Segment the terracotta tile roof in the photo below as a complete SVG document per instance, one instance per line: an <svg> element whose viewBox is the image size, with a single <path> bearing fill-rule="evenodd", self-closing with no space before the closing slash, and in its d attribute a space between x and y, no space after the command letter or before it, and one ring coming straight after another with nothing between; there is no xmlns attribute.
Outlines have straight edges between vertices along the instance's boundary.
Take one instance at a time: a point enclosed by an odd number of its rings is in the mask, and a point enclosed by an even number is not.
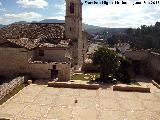
<svg viewBox="0 0 160 120"><path fill-rule="evenodd" d="M60 24L56 23L55 24L51 23L31 23L29 24L12 24L4 28L0 29L0 40L7 40L10 42L26 48L28 49L32 49L38 47L67 47L71 41L71 40L68 39L67 41L65 38L65 24L61 23Z"/></svg>

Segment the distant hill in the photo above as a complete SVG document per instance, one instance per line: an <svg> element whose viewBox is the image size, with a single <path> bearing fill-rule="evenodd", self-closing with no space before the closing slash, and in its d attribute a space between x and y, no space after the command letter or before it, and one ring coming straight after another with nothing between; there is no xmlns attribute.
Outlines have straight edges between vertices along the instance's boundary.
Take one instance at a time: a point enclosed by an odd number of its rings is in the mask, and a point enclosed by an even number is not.
<svg viewBox="0 0 160 120"><path fill-rule="evenodd" d="M83 24L83 28L86 29L84 30L91 34L93 34L105 32L112 33L123 32L128 28L110 28L95 26L93 25ZM52 19L43 19L45 20L37 21L32 21L31 23L65 23L65 21L64 20ZM23 21L20 21L18 22L14 22L17 24L25 24L30 22ZM4 27L5 26L0 24L0 28Z"/></svg>
<svg viewBox="0 0 160 120"><path fill-rule="evenodd" d="M6 26L7 25L0 24L0 28L2 28Z"/></svg>
<svg viewBox="0 0 160 120"><path fill-rule="evenodd" d="M41 23L65 23L65 21L64 20L52 19L45 19L41 21L38 22Z"/></svg>
<svg viewBox="0 0 160 120"><path fill-rule="evenodd" d="M97 26L85 24L83 22L83 27L88 33L93 34L99 32L100 33L104 31L107 32L115 33L120 32L124 32L124 31L128 29L126 28L109 28ZM50 19L45 19L41 21L38 22L41 23L65 23L65 21L64 20Z"/></svg>
<svg viewBox="0 0 160 120"><path fill-rule="evenodd" d="M25 24L30 23L25 21L20 21L18 22L14 22L14 24Z"/></svg>

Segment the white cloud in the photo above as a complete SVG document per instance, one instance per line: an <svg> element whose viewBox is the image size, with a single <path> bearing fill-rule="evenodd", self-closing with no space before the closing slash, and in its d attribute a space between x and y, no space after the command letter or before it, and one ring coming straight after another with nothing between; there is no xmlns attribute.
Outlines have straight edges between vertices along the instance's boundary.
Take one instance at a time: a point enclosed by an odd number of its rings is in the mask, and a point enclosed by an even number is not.
<svg viewBox="0 0 160 120"><path fill-rule="evenodd" d="M52 17L48 17L48 19L53 19L64 20L66 18L63 16L54 16Z"/></svg>
<svg viewBox="0 0 160 120"><path fill-rule="evenodd" d="M0 11L7 12L5 11L9 11L8 10L4 8L0 8Z"/></svg>
<svg viewBox="0 0 160 120"><path fill-rule="evenodd" d="M138 5L134 5L130 3L131 4L123 5L110 5L112 4L105 6L106 5L101 6L97 5L87 5L83 6L83 22L94 25L106 27L138 27L144 24L146 25L150 25L155 23L157 21L155 17L157 14L160 10L158 7L156 8L157 10L155 10L154 11L154 6L149 7L149 5L144 4ZM160 20L160 17L159 18ZM159 11L158 10L159 9Z"/></svg>
<svg viewBox="0 0 160 120"><path fill-rule="evenodd" d="M26 20L30 20L35 18L42 17L39 13L31 12L23 12L25 13L13 14L6 14L3 16L9 19L17 19L21 20L25 19Z"/></svg>
<svg viewBox="0 0 160 120"><path fill-rule="evenodd" d="M0 7L2 5L1 1L0 3Z"/></svg>
<svg viewBox="0 0 160 120"><path fill-rule="evenodd" d="M34 12L23 12L25 13L21 13L13 14L14 13L10 14L4 14L4 15L0 17L0 24L10 24L11 22L14 23L12 22L23 21L29 21L30 22L34 20L38 20L37 19L42 17L42 15L38 13Z"/></svg>
<svg viewBox="0 0 160 120"><path fill-rule="evenodd" d="M47 4L46 0L18 0L17 3L18 4L22 7L27 8L43 8L48 6L48 2Z"/></svg>
<svg viewBox="0 0 160 120"><path fill-rule="evenodd" d="M66 6L65 5L67 4L64 3L60 5L59 4L55 4L54 7L60 10L59 11L59 12L55 14L60 15L65 15L65 12L66 8L65 10Z"/></svg>

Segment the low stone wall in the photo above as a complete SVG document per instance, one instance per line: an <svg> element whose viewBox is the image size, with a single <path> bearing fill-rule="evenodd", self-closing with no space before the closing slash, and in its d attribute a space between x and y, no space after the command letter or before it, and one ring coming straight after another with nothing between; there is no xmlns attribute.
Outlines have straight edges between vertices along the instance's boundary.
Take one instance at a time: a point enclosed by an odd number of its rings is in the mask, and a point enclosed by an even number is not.
<svg viewBox="0 0 160 120"><path fill-rule="evenodd" d="M135 92L143 92L150 93L150 88L146 87L139 86L131 85L114 85L113 88L114 91L122 91Z"/></svg>
<svg viewBox="0 0 160 120"><path fill-rule="evenodd" d="M89 84L85 83L81 84L83 83L79 83L65 82L48 82L48 87L52 87L65 88L69 88L82 89L99 89L100 85L99 87L99 84Z"/></svg>
<svg viewBox="0 0 160 120"><path fill-rule="evenodd" d="M10 93L13 89L25 82L25 76L21 77L18 77L12 80L8 83L4 83L1 85L0 86L0 100L6 95Z"/></svg>

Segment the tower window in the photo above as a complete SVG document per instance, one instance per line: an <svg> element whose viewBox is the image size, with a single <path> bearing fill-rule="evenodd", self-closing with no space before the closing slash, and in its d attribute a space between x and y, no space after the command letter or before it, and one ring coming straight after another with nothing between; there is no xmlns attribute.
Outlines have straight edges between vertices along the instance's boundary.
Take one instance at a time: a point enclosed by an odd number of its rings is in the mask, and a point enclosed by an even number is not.
<svg viewBox="0 0 160 120"><path fill-rule="evenodd" d="M70 13L74 13L74 3L72 1L70 4Z"/></svg>
<svg viewBox="0 0 160 120"><path fill-rule="evenodd" d="M70 26L70 30L71 32L71 28Z"/></svg>

